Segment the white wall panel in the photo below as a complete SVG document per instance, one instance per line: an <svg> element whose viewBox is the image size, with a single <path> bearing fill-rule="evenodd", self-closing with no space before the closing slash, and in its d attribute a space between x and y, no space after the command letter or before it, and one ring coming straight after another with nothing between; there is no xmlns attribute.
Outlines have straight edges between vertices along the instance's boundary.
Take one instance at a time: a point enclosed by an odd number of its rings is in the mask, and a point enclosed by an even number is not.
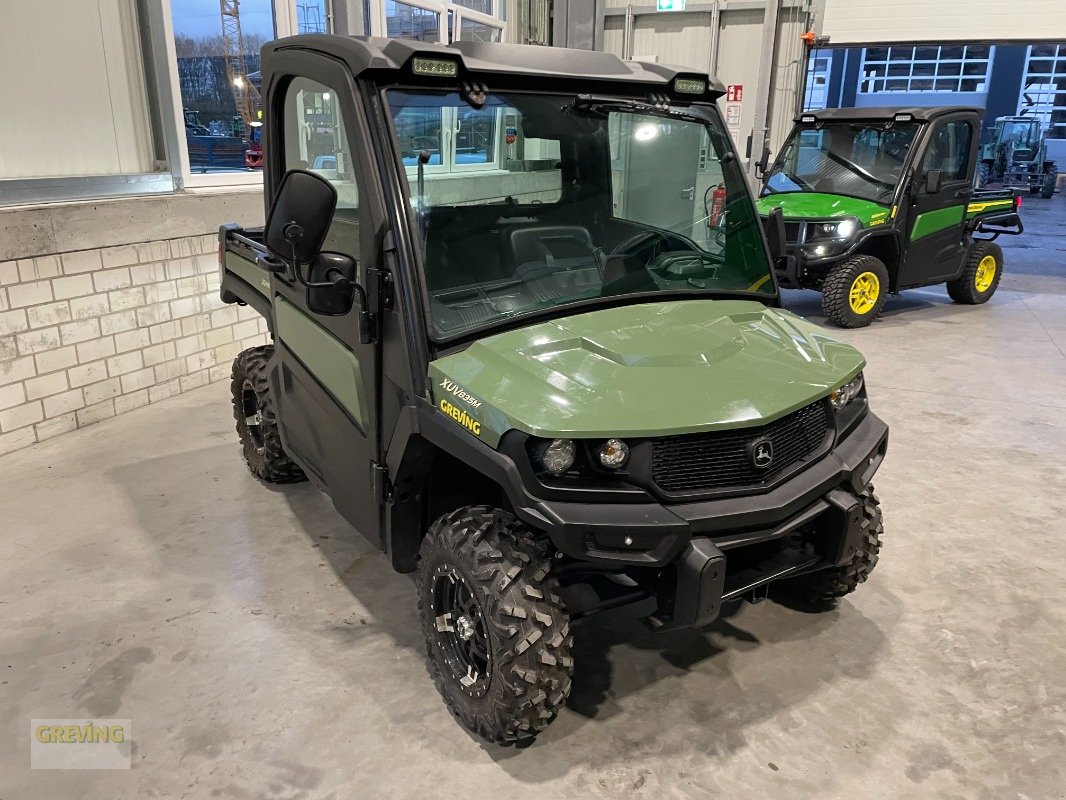
<svg viewBox="0 0 1066 800"><path fill-rule="evenodd" d="M716 67L709 62L712 45L711 13L705 12L640 14L635 17L632 52L635 57L656 56L659 61L713 72L724 85L738 84L744 87L737 144L743 150L753 126L761 61L763 9L730 9L724 6L719 17L719 49ZM796 107L796 99L805 64L800 35L806 28L803 6L784 3L778 18L779 34L770 104L771 147L776 149L790 128ZM605 17L604 40L606 51L622 56L624 16L613 14ZM625 6L625 0L606 0L607 7ZM725 112L725 99L719 102Z"/></svg>
<svg viewBox="0 0 1066 800"><path fill-rule="evenodd" d="M825 0L825 14L820 33L830 36L832 45L896 42L999 41L1066 40L1066 0L908 0Z"/></svg>
<svg viewBox="0 0 1066 800"><path fill-rule="evenodd" d="M152 160L141 55L132 0L3 0L0 34L0 179L121 174L151 172Z"/></svg>
<svg viewBox="0 0 1066 800"><path fill-rule="evenodd" d="M635 58L657 55L662 62L708 71L711 40L710 13L663 13L636 16L634 27L632 53Z"/></svg>
<svg viewBox="0 0 1066 800"><path fill-rule="evenodd" d="M615 55L619 57L623 57L624 25L625 21L624 17L615 15L605 17L604 22L604 51Z"/></svg>
<svg viewBox="0 0 1066 800"><path fill-rule="evenodd" d="M800 36L807 28L805 14L797 7L781 8L778 20L778 34L773 81L771 89L769 121L771 150L776 153L791 127L797 111L799 94L802 90L803 75L806 70L806 56L805 47Z"/></svg>
<svg viewBox="0 0 1066 800"><path fill-rule="evenodd" d="M743 158L747 138L753 129L757 90L761 61L763 11L759 10L735 10L722 12L720 19L720 39L716 77L725 85L742 85L744 90L741 112L739 135L736 142ZM722 99L718 102L724 113L726 101Z"/></svg>

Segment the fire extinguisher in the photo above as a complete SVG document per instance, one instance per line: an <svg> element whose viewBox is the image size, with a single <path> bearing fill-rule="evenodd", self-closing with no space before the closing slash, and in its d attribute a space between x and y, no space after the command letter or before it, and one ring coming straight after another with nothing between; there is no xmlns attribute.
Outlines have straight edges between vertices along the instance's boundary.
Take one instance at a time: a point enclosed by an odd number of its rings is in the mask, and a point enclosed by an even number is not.
<svg viewBox="0 0 1066 800"><path fill-rule="evenodd" d="M725 209L726 199L726 192L724 184L720 183L711 194L711 200L710 207L707 211L707 221L708 227L719 227Z"/></svg>

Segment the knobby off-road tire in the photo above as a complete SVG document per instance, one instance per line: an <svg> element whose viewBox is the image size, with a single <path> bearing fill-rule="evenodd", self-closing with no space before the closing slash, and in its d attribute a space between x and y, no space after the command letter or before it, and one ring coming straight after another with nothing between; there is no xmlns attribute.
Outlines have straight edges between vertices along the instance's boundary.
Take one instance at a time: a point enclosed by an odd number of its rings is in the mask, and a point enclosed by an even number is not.
<svg viewBox="0 0 1066 800"><path fill-rule="evenodd" d="M242 446L244 456L250 470L257 477L270 483L291 483L305 481L306 477L300 467L287 456L282 446L272 394L268 379L268 364L274 353L273 345L265 345L244 350L235 358L232 369L231 393L236 427Z"/></svg>
<svg viewBox="0 0 1066 800"><path fill-rule="evenodd" d="M802 594L809 601L822 603L842 597L854 591L861 583L865 582L876 565L882 544L883 522L879 502L871 485L861 495L864 519L861 524L863 528L862 542L857 553L849 564L820 571L795 579L792 588Z"/></svg>
<svg viewBox="0 0 1066 800"><path fill-rule="evenodd" d="M970 249L961 275L956 279L947 283L947 291L952 300L961 304L979 304L987 302L993 295L998 287L1003 273L1003 251L998 245L990 241L975 241Z"/></svg>
<svg viewBox="0 0 1066 800"><path fill-rule="evenodd" d="M857 328L867 326L879 316L889 293L889 276L886 266L877 258L867 255L858 255L850 258L833 268L824 280L822 287L822 311L829 322L844 328Z"/></svg>
<svg viewBox="0 0 1066 800"><path fill-rule="evenodd" d="M546 548L510 514L497 509L479 506L459 508L434 522L421 545L418 583L420 620L426 640L429 672L447 707L466 728L485 739L501 745L526 745L555 718L569 696L573 665L569 617L558 594L558 584L550 575L551 558Z"/></svg>

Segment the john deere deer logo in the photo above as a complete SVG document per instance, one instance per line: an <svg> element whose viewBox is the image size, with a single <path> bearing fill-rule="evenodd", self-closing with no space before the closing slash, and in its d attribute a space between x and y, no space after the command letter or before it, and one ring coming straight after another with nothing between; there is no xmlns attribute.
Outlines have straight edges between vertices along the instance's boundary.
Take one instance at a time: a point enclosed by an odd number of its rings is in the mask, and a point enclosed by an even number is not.
<svg viewBox="0 0 1066 800"><path fill-rule="evenodd" d="M755 441L749 446L749 453L752 465L758 469L765 469L771 466L774 460L773 445L771 440L767 438L763 438Z"/></svg>

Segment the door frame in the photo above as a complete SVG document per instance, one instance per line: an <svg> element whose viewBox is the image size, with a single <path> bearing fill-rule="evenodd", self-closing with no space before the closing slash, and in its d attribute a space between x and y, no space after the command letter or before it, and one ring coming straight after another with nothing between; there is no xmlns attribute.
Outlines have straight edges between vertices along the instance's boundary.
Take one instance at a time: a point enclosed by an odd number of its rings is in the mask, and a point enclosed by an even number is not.
<svg viewBox="0 0 1066 800"><path fill-rule="evenodd" d="M904 193L908 209L900 232L904 256L900 262L898 288L902 289L937 284L957 276L965 259L966 247L960 248L954 268L949 271L927 269L921 272L916 272L912 254L921 257L921 248L915 249L915 243L932 236L937 236L952 230L957 231L960 241L965 231L965 210L971 196L976 162L980 146L980 123L970 112L961 111L933 119L926 125L912 157L910 174ZM965 177L943 182L936 196L946 200L938 207L918 212L918 204L926 195L923 187L926 173L922 171L922 166L936 133L942 126L961 121L967 123L971 132ZM958 207L958 221L949 223L917 239L911 237L921 216L954 210ZM943 250L949 249L950 245L946 245Z"/></svg>
<svg viewBox="0 0 1066 800"><path fill-rule="evenodd" d="M329 415L319 421L329 433L343 440L348 451L339 465L336 450L332 459L321 453L323 464L310 461L315 455L292 445L283 413L278 421L284 447L319 487L329 494L341 515L370 539L379 542L383 532L383 505L376 503L370 488L375 465L381 462L381 335L371 344L360 344L357 320L360 304L358 296L347 314L335 316L318 314L306 308L306 290L288 271L271 276L272 310L276 340L276 361L272 377L279 407L284 407L287 394L296 376L306 377L305 390ZM264 191L268 212L284 173L285 105L287 90L295 78L305 78L325 86L335 97L350 156L350 169L358 187L359 252L348 253L357 261L357 280L366 287L367 268L377 267L381 256L377 232L385 222L384 205L374 158L354 155L373 152L373 144L360 91L348 65L324 54L293 49L282 48L272 53L266 96L270 111L264 133ZM340 372L343 380L353 380L356 385L339 389L337 379L314 373L285 342L278 327L286 315L306 337L316 337L333 352L325 355ZM340 348L346 348L354 357L354 368ZM369 298L372 308L378 298ZM365 453L366 469L361 465Z"/></svg>

